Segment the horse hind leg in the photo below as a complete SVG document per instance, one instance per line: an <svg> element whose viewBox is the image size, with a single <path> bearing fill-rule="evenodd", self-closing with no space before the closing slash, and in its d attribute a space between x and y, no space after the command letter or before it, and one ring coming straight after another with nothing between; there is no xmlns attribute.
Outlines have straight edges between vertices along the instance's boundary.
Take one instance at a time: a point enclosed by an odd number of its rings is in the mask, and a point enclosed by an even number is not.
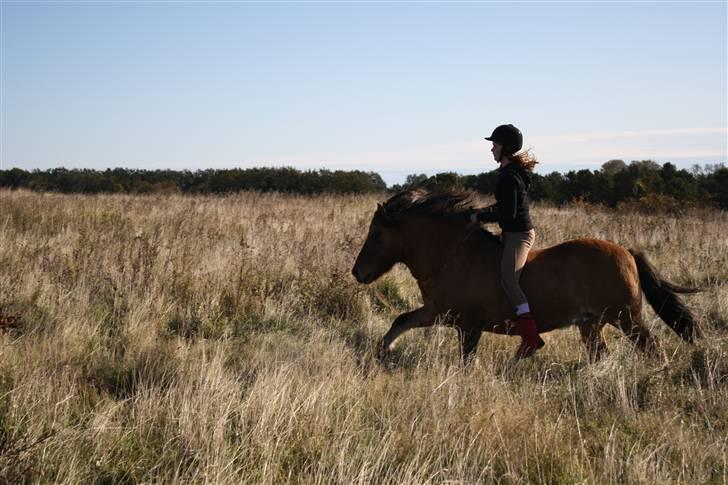
<svg viewBox="0 0 728 485"><path fill-rule="evenodd" d="M643 323L639 310L632 310L626 309L617 315L616 320L616 324L635 345L640 350L651 355L660 356L664 357L661 347L658 342Z"/></svg>
<svg viewBox="0 0 728 485"><path fill-rule="evenodd" d="M604 355L608 353L608 348L602 336L601 331L605 323L599 318L591 317L578 325L582 340L586 348L588 360L590 362L595 362L600 360Z"/></svg>

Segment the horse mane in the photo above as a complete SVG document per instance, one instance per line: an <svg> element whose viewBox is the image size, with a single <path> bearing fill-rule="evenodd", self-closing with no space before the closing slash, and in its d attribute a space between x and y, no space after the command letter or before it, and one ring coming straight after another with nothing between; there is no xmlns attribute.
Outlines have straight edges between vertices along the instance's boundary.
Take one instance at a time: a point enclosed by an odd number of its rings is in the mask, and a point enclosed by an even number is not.
<svg viewBox="0 0 728 485"><path fill-rule="evenodd" d="M466 220L464 213L474 208L477 202L475 193L467 190L445 189L431 190L419 187L402 191L391 197L377 211L390 220L408 216L417 216L458 222L465 226ZM481 226L480 229L486 236L499 244L502 244L499 237Z"/></svg>
<svg viewBox="0 0 728 485"><path fill-rule="evenodd" d="M398 193L385 202L383 206L386 212L391 215L419 215L439 218L456 216L467 210L472 208L475 202L473 193L469 191L455 190L430 190L423 188L413 188Z"/></svg>

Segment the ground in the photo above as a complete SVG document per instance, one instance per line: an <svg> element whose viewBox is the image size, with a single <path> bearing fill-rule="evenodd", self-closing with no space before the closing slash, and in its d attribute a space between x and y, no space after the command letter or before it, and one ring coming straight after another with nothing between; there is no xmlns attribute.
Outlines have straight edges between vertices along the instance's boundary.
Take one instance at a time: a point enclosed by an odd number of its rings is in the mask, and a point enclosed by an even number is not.
<svg viewBox="0 0 728 485"><path fill-rule="evenodd" d="M503 482L512 483L718 483L728 481L728 213L710 210L690 211L682 216L619 212L582 205L559 208L536 205L533 210L540 247L576 237L598 237L643 250L669 281L703 287L706 291L683 299L702 318L706 337L695 345L684 344L646 305L644 319L666 349L669 363L639 353L621 333L607 329L608 357L589 365L575 327L546 334L547 346L532 359L518 363L510 359L519 339L485 334L478 348L478 360L469 368L460 367L456 333L450 329L414 330L400 339L387 368L376 362L377 344L396 315L418 305L417 286L405 268L398 267L371 286L358 285L349 274L380 196L299 196L247 193L230 196L79 196L0 191L0 481L96 482L343 483Z"/></svg>

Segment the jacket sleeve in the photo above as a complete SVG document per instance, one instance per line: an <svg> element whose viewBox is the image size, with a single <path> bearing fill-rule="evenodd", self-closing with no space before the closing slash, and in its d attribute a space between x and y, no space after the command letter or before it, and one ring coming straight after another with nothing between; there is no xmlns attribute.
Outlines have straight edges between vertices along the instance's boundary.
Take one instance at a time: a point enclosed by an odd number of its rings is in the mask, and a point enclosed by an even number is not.
<svg viewBox="0 0 728 485"><path fill-rule="evenodd" d="M499 220L499 207L498 202L485 208L478 210L476 214L477 219L479 223L496 222Z"/></svg>
<svg viewBox="0 0 728 485"><path fill-rule="evenodd" d="M510 177L507 181L503 195L503 202L499 205L501 206L500 219L501 222L511 222L516 219L518 212L518 199L519 187L515 177Z"/></svg>
<svg viewBox="0 0 728 485"><path fill-rule="evenodd" d="M492 205L478 211L477 218L479 222L510 222L516 219L518 208L518 192L519 188L515 178L509 177L504 182L497 195L498 202Z"/></svg>

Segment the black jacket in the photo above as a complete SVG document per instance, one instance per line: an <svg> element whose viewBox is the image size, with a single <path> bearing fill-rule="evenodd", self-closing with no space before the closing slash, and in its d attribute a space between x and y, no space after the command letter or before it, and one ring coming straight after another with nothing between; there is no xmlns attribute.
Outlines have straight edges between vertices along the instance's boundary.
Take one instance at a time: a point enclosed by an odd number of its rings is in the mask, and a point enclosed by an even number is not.
<svg viewBox="0 0 728 485"><path fill-rule="evenodd" d="M476 215L479 222L497 222L504 232L525 232L533 228L529 212L529 201L527 192L530 185L530 176L528 172L513 162L500 169L500 173L494 192L496 203L486 208L477 210Z"/></svg>

